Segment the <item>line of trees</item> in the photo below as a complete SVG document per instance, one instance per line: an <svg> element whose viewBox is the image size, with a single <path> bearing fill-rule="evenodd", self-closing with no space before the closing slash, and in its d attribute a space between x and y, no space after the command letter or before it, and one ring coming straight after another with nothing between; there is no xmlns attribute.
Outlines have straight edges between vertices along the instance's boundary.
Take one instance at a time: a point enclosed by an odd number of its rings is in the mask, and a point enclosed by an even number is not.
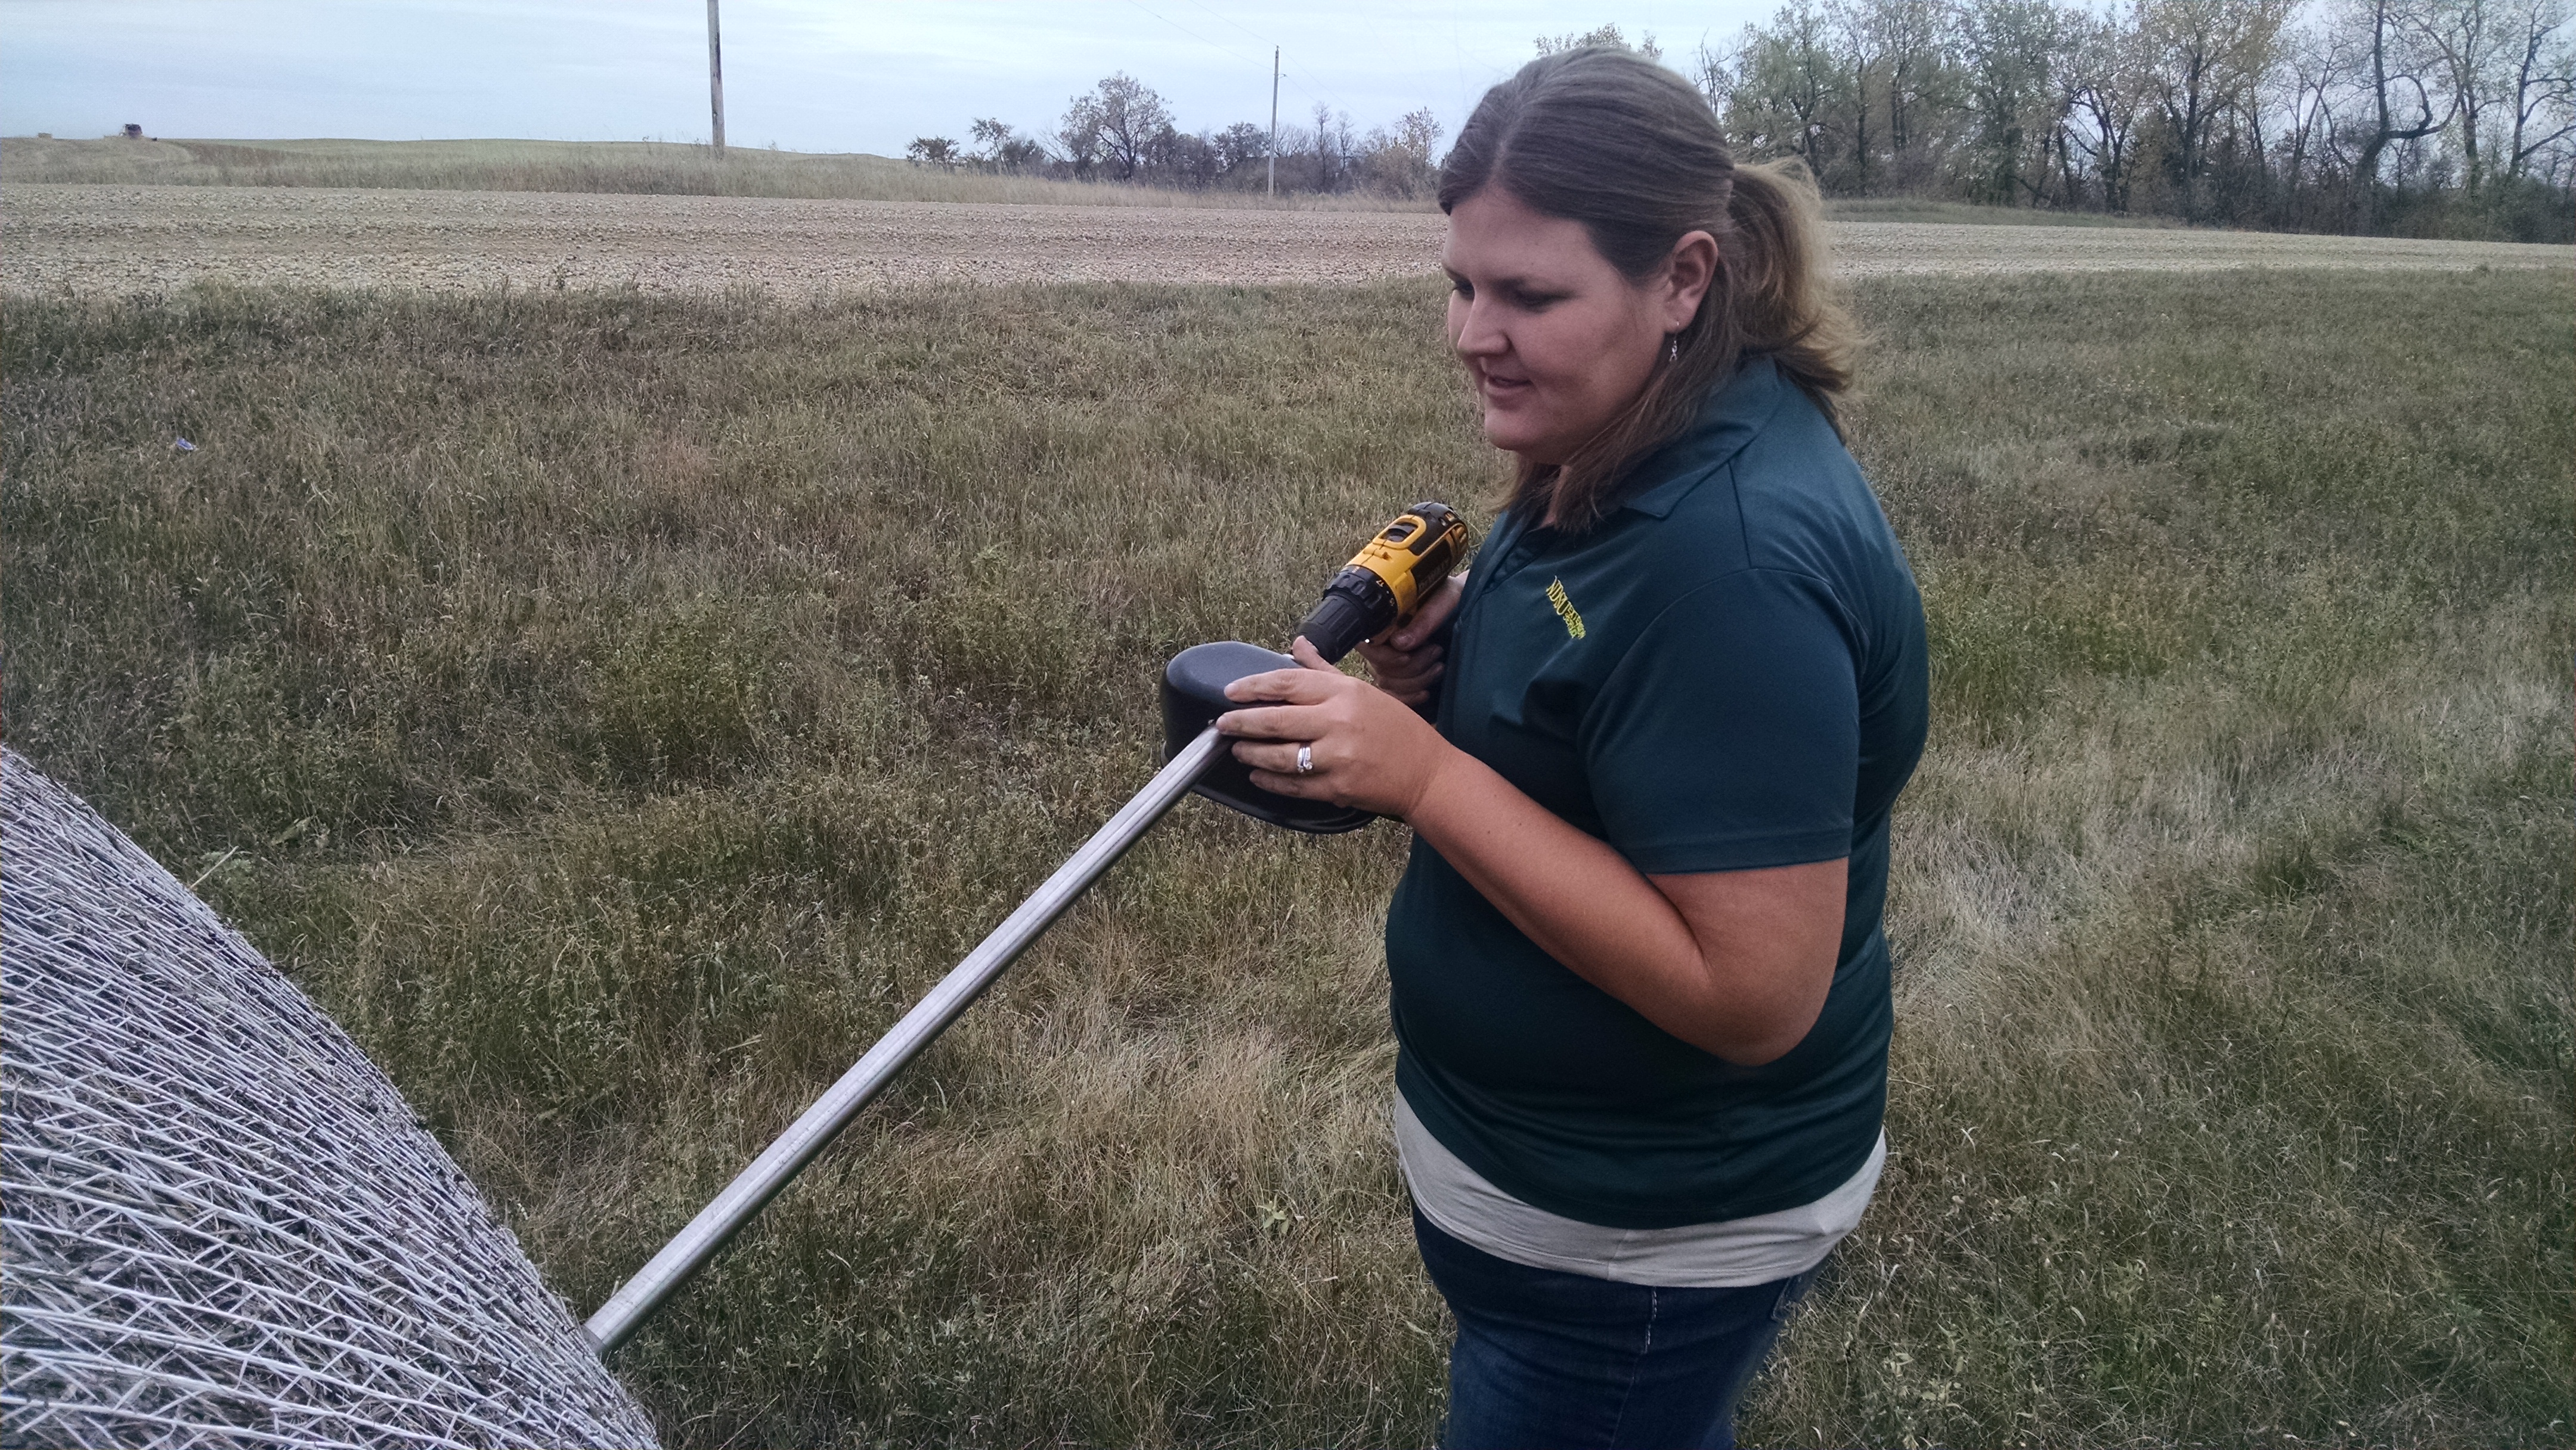
<svg viewBox="0 0 2576 1450"><path fill-rule="evenodd" d="M1999 206L2160 215L2193 223L2298 230L2557 241L2576 239L2576 0L1863 0L1793 0L1725 46L1701 45L1687 68L1743 155L1803 159L1829 196L1943 198ZM971 145L925 136L909 148L916 164L1188 188L1261 189L1271 176L1272 133L1254 122L1183 132L1161 95L1122 71L1072 100L1054 131L1027 135L996 119L974 121ZM1422 198L1437 190L1440 125L1426 107L1366 134L1318 104L1309 124L1282 126L1276 142L1280 190ZM1653 35L1630 44L1615 25L1536 40L1539 54L1590 45L1622 46L1663 61Z"/></svg>
<svg viewBox="0 0 2576 1450"><path fill-rule="evenodd" d="M1267 125L1241 121L1218 130L1182 131L1161 95L1122 71L1103 79L1089 92L1072 98L1055 131L1029 135L995 118L974 120L970 147L946 137L918 137L906 153L915 164L993 173L1203 189L1260 190L1271 183L1272 133ZM1309 124L1282 124L1277 137L1275 183L1281 192L1344 193L1359 191L1398 199L1430 196L1438 183L1436 147L1443 130L1428 108L1416 109L1389 126L1356 133L1348 116L1318 104Z"/></svg>
<svg viewBox="0 0 2576 1450"><path fill-rule="evenodd" d="M2567 241L2576 229L2576 45L2567 0L2133 0L2106 9L2051 0L1789 0L1768 23L1749 26L1731 46L1699 49L1693 74L1739 145L1755 155L1802 157L1830 195L1930 196L1996 205L2168 215L2188 222L2288 229Z"/></svg>

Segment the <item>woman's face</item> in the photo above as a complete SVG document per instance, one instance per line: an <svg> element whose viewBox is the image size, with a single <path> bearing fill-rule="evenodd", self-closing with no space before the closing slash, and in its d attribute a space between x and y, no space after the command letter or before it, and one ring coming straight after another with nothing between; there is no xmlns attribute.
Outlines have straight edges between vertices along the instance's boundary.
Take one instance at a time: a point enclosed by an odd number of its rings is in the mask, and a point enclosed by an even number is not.
<svg viewBox="0 0 2576 1450"><path fill-rule="evenodd" d="M1446 314L1450 342L1473 376L1482 406L1487 440L1540 466L1560 462L1638 394L1654 371L1668 335L1688 325L1712 279L1717 260L1715 242L1703 231L1685 235L1664 268L1641 285L1631 283L1596 249L1581 222L1539 215L1499 186L1489 186L1452 208L1442 260L1454 286Z"/></svg>

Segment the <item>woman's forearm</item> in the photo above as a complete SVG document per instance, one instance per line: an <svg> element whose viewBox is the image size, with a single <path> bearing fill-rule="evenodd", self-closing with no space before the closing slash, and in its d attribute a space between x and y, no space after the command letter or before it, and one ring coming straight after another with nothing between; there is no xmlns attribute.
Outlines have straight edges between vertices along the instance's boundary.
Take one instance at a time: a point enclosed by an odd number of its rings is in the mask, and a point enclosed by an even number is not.
<svg viewBox="0 0 2576 1450"><path fill-rule="evenodd" d="M1554 958L1675 1036L1738 1063L1757 1065L1786 1053L1807 1034L1830 989L1843 920L1846 863L1842 859L1789 866L1646 877L1610 846L1556 817L1493 770L1455 747L1396 697L1338 672L1302 638L1293 645L1299 666L1239 679L1226 692L1240 706L1218 720L1260 788L1395 815L1407 821L1518 928Z"/></svg>
<svg viewBox="0 0 2576 1450"><path fill-rule="evenodd" d="M1668 1032L1731 1061L1753 1065L1778 1057L1804 1037L1821 1007L1839 938L1843 862L1650 880L1609 845L1557 817L1480 761L1453 747L1447 749L1406 816L1409 824L1521 931L1559 962ZM1831 933L1815 920L1830 891Z"/></svg>

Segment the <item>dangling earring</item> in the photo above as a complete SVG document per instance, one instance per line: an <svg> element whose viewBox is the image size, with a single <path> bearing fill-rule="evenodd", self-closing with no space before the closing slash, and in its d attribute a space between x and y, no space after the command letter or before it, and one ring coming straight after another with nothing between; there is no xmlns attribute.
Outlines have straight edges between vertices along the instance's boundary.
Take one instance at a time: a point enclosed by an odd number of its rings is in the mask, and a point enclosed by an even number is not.
<svg viewBox="0 0 2576 1450"><path fill-rule="evenodd" d="M1679 354L1678 347L1678 334L1669 334L1668 339L1668 363L1677 363Z"/></svg>

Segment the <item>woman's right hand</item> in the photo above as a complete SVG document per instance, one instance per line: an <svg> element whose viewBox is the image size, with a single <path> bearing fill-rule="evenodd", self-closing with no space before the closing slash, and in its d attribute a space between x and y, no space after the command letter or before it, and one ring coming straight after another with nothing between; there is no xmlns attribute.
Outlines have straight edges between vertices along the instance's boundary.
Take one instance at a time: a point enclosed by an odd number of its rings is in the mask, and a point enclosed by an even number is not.
<svg viewBox="0 0 2576 1450"><path fill-rule="evenodd" d="M1402 626L1379 638L1359 643L1358 652L1367 663L1377 687L1417 710L1428 705L1444 668L1446 629L1463 597L1464 572L1445 579Z"/></svg>

